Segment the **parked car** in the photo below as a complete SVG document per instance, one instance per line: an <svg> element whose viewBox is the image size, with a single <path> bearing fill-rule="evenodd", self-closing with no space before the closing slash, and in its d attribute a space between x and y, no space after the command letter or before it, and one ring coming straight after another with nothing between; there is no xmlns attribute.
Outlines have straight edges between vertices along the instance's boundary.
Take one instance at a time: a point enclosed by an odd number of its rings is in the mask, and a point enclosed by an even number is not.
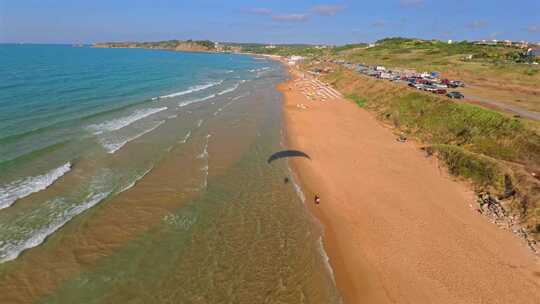
<svg viewBox="0 0 540 304"><path fill-rule="evenodd" d="M435 92L433 91L437 90L437 88L431 85L424 85L423 87L423 91L424 90L428 92Z"/></svg>
<svg viewBox="0 0 540 304"><path fill-rule="evenodd" d="M439 83L435 83L437 84L432 84L438 89L446 89L448 86L445 84Z"/></svg>
<svg viewBox="0 0 540 304"><path fill-rule="evenodd" d="M463 94L459 92L453 91L454 92L449 92L446 96L453 99L460 99L464 98L464 95Z"/></svg>
<svg viewBox="0 0 540 304"><path fill-rule="evenodd" d="M455 81L451 81L450 84L451 85L453 86L451 87L465 87L465 85L462 81L456 80Z"/></svg>
<svg viewBox="0 0 540 304"><path fill-rule="evenodd" d="M446 89L438 88L434 90L433 93L443 95L447 93L447 90Z"/></svg>

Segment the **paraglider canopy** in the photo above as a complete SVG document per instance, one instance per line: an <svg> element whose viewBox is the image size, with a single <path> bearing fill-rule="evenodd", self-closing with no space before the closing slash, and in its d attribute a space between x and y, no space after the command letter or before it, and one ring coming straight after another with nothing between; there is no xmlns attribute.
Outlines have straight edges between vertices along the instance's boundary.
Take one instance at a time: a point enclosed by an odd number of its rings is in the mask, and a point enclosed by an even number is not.
<svg viewBox="0 0 540 304"><path fill-rule="evenodd" d="M295 150L286 150L275 153L269 157L267 161L268 163L269 164L276 160L284 158L299 157L307 158L307 159L311 160L311 157L305 153L301 151Z"/></svg>

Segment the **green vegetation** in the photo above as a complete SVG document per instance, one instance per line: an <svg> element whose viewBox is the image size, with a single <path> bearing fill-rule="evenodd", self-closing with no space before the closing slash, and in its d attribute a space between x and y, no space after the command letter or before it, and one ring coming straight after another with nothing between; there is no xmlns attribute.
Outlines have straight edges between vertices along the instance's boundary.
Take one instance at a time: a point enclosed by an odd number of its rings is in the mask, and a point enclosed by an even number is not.
<svg viewBox="0 0 540 304"><path fill-rule="evenodd" d="M500 193L504 192L504 178L505 176L503 168L498 164L496 160L483 155L471 152L459 146L438 144L432 146L433 150L444 160L451 174L464 177L470 179L481 188L487 188L492 187L495 191Z"/></svg>
<svg viewBox="0 0 540 304"><path fill-rule="evenodd" d="M467 61L466 57L471 56L470 60L494 62L518 62L524 59L523 54L523 50L515 47L507 47L501 44L493 45L481 45L466 41L456 42L450 44L439 40L425 40L402 38L388 38L377 41L375 47L366 50L367 54L375 55L380 52L384 53L399 54L411 54L416 53L424 58L417 59L428 61L435 59L434 57L463 56L459 58Z"/></svg>
<svg viewBox="0 0 540 304"><path fill-rule="evenodd" d="M524 71L524 74L529 76L533 76L537 74L538 74L539 70L540 69L534 69L530 68L532 69L528 69Z"/></svg>
<svg viewBox="0 0 540 304"><path fill-rule="evenodd" d="M365 43L361 43L359 44L349 44L332 48L331 51L335 54L337 54L344 51L348 51L358 49L365 48L369 45Z"/></svg>
<svg viewBox="0 0 540 304"><path fill-rule="evenodd" d="M346 94L345 97L350 100L357 104L360 107L364 107L365 103L366 103L366 99L359 96L355 94Z"/></svg>
<svg viewBox="0 0 540 304"><path fill-rule="evenodd" d="M425 141L436 144L450 144L464 147L473 152L504 160L525 163L533 162L540 164L540 136L533 132L526 129L524 124L519 120L508 117L500 113L469 104L450 102L442 98L416 92L410 92L386 104L387 108L384 111L395 124L413 132L419 137ZM375 108L381 105L370 105Z"/></svg>
<svg viewBox="0 0 540 304"><path fill-rule="evenodd" d="M514 46L507 46L503 44L489 45L483 45L465 41L451 43L435 40L426 40L402 38L388 38L380 40L373 47L347 48L334 48L332 52L327 53L324 58L339 59L354 63L360 63L368 65L382 65L390 68L413 69L419 72L428 71L439 71L444 78L460 80L473 85L464 89L466 95L473 95L478 99L491 100L512 105L518 105L524 109L539 112L540 108L540 92L538 84L540 83L540 65L526 64L531 61L533 57L527 58L525 50Z"/></svg>
<svg viewBox="0 0 540 304"><path fill-rule="evenodd" d="M473 73L481 73L483 77L487 77L499 67L504 66L506 75L513 76L517 74L523 74L527 71L527 75L534 74L540 69L538 66L520 65L515 64L529 60L524 57L524 50L514 47L507 47L503 45L480 45L465 41L451 43L435 40L425 40L402 38L388 38L379 41L372 47L346 49L335 48L334 56L351 62L368 64L373 65L378 64L390 67L411 68L428 71L451 71L457 68Z"/></svg>
<svg viewBox="0 0 540 304"><path fill-rule="evenodd" d="M189 40L185 41L179 40L167 40L169 41L149 42L113 42L101 43L94 45L98 47L123 48L137 48L160 49L172 49L172 50L189 46L193 47L197 47L204 50L214 50L215 48L214 42L207 40Z"/></svg>
<svg viewBox="0 0 540 304"><path fill-rule="evenodd" d="M327 48L312 45L298 44L286 44L274 45L270 46L265 44L228 44L226 45L237 46L241 48L243 52L258 54L266 54L284 56L290 56L295 55L307 57L316 57L321 56L327 52Z"/></svg>
<svg viewBox="0 0 540 304"><path fill-rule="evenodd" d="M511 199L509 205L513 212L522 216L523 221L531 232L540 222L540 183L531 176L530 172L540 170L540 136L536 128L518 119L507 116L498 112L462 102L455 102L443 97L409 90L346 70L337 70L327 76L326 80L340 90L350 99L363 101L364 107L376 113L381 119L394 125L397 129L421 140L446 163L451 173L465 178L471 181L478 191L487 191L501 198L507 197L509 184L516 193Z"/></svg>

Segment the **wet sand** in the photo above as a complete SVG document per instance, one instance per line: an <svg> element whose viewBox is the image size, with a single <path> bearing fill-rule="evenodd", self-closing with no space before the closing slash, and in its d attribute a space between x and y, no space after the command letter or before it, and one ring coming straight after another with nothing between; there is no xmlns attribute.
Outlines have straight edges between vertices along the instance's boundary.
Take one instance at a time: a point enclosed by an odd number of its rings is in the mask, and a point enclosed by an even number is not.
<svg viewBox="0 0 540 304"><path fill-rule="evenodd" d="M292 161L293 169L299 178L311 210L322 223L325 229L324 243L334 270L338 287L346 303L540 303L540 266L538 261L517 238L507 231L501 230L473 211L474 194L464 185L453 180L432 158L427 158L412 142L400 143L390 129L385 127L366 111L338 96L319 96L329 89L309 79L301 79L308 76L291 69L292 80L279 86L284 95L284 117L289 148L306 152L312 159L297 158ZM315 193L321 196L321 205L312 204Z"/></svg>

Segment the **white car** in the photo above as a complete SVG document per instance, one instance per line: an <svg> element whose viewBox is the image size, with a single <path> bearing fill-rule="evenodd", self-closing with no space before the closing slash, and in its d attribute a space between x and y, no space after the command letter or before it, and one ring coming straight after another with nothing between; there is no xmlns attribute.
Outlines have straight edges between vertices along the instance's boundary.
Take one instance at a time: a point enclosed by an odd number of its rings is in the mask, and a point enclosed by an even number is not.
<svg viewBox="0 0 540 304"><path fill-rule="evenodd" d="M437 83L432 85L438 89L446 89L449 87L446 85L441 83Z"/></svg>

